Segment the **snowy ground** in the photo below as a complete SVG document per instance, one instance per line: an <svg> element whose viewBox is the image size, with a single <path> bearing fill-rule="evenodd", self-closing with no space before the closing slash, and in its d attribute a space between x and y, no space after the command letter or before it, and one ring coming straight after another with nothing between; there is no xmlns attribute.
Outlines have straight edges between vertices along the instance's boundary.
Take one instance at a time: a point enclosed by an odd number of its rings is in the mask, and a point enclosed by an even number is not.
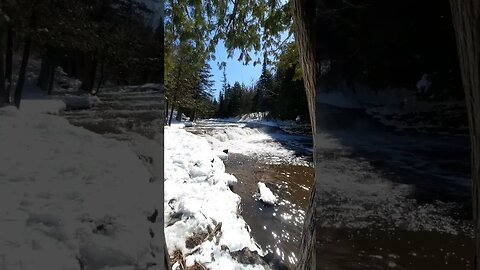
<svg viewBox="0 0 480 270"><path fill-rule="evenodd" d="M411 131L425 133L448 134L468 134L465 102L461 100L445 100L439 101L424 99L419 99L416 92L403 89L396 89L380 90L377 93L371 89L359 87L356 92L344 91L340 90L336 91L321 93L317 93L316 98L318 104L324 104L346 109L357 109L360 111L364 111L382 124L398 131Z"/></svg>
<svg viewBox="0 0 480 270"><path fill-rule="evenodd" d="M211 269L265 269L261 262L244 261L238 254L247 253L245 248L263 255L263 251L258 246L251 237L249 227L245 222L239 212L240 197L231 191L229 185L235 184L237 180L233 175L225 173L225 167L217 151L213 151L206 139L185 131L182 124L175 124L170 127L165 127L165 192L164 200L165 218L165 231L167 246L170 254L174 259L173 269L181 269L199 264Z"/></svg>
<svg viewBox="0 0 480 270"><path fill-rule="evenodd" d="M82 128L70 125L64 118L51 114L65 106L58 101L45 99L34 101L23 100L20 112L12 107L0 108L1 127L0 132L0 147L3 153L0 162L0 196L2 200L0 223L2 230L0 237L0 265L5 269L123 269L134 267L138 269L156 269L160 266L159 259L163 249L160 244L161 222L155 220L155 209L161 209L157 190L161 190L161 182L149 182L152 176L148 169L126 143L106 138Z"/></svg>

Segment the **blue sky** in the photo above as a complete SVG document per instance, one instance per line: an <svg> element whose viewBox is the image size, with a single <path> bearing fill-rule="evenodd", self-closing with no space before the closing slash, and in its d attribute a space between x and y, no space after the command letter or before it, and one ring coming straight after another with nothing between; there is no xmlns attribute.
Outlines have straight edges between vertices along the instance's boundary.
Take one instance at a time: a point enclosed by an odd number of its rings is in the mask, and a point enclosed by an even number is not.
<svg viewBox="0 0 480 270"><path fill-rule="evenodd" d="M258 59L258 55L253 53L253 49L250 53L253 60L248 65L244 65L243 62L237 60L239 56L239 52L237 50L232 58L228 58L227 55L226 49L224 46L223 41L219 41L215 51L216 61L210 61L209 63L212 68L213 79L215 83L213 87L215 89L214 96L218 101L218 95L222 87L223 71L218 68L218 62L226 61L226 72L227 82L233 85L233 83L238 82L247 86L251 85L258 80L261 74L262 64L253 65L254 60ZM288 36L288 32L284 32L280 35L282 40L286 39ZM289 41L293 41L293 37L289 37Z"/></svg>
<svg viewBox="0 0 480 270"><path fill-rule="evenodd" d="M238 61L239 54L238 52L234 54L233 58L228 58L227 53L222 41L220 41L216 48L215 57L216 55L216 61L210 61L209 63L212 68L212 72L213 76L212 78L215 82L214 86L215 92L214 97L218 99L218 95L222 87L223 71L218 68L218 62L226 61L226 72L227 82L231 84L237 81L246 85L250 85L254 82L260 77L262 67L260 63L253 67L253 60L248 65L244 65L243 62ZM257 58L252 52L252 59L258 59Z"/></svg>

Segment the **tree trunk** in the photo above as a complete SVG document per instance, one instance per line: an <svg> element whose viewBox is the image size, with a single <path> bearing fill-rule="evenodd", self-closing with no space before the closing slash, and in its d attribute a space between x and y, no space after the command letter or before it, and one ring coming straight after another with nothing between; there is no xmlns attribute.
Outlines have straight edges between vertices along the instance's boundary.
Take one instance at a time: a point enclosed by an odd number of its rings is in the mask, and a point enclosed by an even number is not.
<svg viewBox="0 0 480 270"><path fill-rule="evenodd" d="M20 108L20 103L22 95L25 80L26 70L28 63L29 60L31 47L32 39L30 35L28 35L25 42L21 65L18 79L14 96L14 103L17 108Z"/></svg>
<svg viewBox="0 0 480 270"><path fill-rule="evenodd" d="M56 67L55 62L54 60L53 64L50 65L49 70L49 76L47 92L48 95L51 95L53 90L55 78L55 71Z"/></svg>
<svg viewBox="0 0 480 270"><path fill-rule="evenodd" d="M165 113L164 111L165 115L165 119L168 119L169 112L168 114L169 103L167 99L165 97Z"/></svg>
<svg viewBox="0 0 480 270"><path fill-rule="evenodd" d="M80 71L80 80L82 81L81 88L83 90L89 93L91 93L94 87L95 81L96 72L97 64L97 59L96 52L92 52L84 54L84 58L82 59Z"/></svg>
<svg viewBox="0 0 480 270"><path fill-rule="evenodd" d="M1 22L0 20L0 94L3 98L7 97L6 92L5 94L6 89L5 82L5 60L4 56L5 50L5 28L6 22L2 20ZM5 103L7 103L9 99L4 99Z"/></svg>
<svg viewBox="0 0 480 270"><path fill-rule="evenodd" d="M291 0L292 8L292 12L294 20L294 30L296 43L298 48L303 78L305 87L312 130L312 136L315 136L316 129L315 114L315 99L317 76L317 71L315 39L315 15L316 11L315 0ZM296 267L299 270L312 270L316 269L315 256L315 250L316 230L315 226L316 212L315 192L317 185L316 180L314 185L311 190L309 203L305 218L301 243L302 248L299 261Z"/></svg>
<svg viewBox="0 0 480 270"><path fill-rule="evenodd" d="M13 30L12 26L9 22L7 25L7 45L5 57L5 71L6 87L4 99L8 102L10 102L10 94L12 82L13 51Z"/></svg>
<svg viewBox="0 0 480 270"><path fill-rule="evenodd" d="M45 54L42 59L40 73L38 77L37 86L41 89L45 91L49 94L51 94L51 93L53 86L55 67L55 65L53 57L53 53L51 48L47 48Z"/></svg>
<svg viewBox="0 0 480 270"><path fill-rule="evenodd" d="M171 126L172 119L173 117L173 113L174 109L175 99L174 99L171 105L170 114L168 125Z"/></svg>
<svg viewBox="0 0 480 270"><path fill-rule="evenodd" d="M468 113L469 124L471 143L471 168L472 190L472 204L474 222L475 242L475 256L473 269L480 270L480 265L479 261L480 255L480 203L479 199L480 189L480 1L476 0L450 0L452 14L452 18L456 35L457 46L463 85Z"/></svg>
<svg viewBox="0 0 480 270"><path fill-rule="evenodd" d="M105 60L105 56L103 56L101 61L100 76L97 86L97 87L94 93L95 95L98 94L99 91L101 86L102 86L104 78L104 74Z"/></svg>

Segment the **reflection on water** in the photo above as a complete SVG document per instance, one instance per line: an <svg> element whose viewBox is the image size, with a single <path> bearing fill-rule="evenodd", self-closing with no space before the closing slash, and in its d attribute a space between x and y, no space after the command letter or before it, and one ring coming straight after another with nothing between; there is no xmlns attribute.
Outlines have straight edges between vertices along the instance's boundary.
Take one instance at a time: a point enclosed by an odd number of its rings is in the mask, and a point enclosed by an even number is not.
<svg viewBox="0 0 480 270"><path fill-rule="evenodd" d="M466 137L395 132L388 130L360 111L317 105L318 118L316 140L316 171L318 184L317 197L317 269L469 269L474 250L470 203L469 158L469 143Z"/></svg>
<svg viewBox="0 0 480 270"><path fill-rule="evenodd" d="M206 137L215 149L221 150L228 149L229 153L228 157L225 161L226 171L237 177L238 183L233 187L233 191L241 197L242 216L250 227L252 236L263 249L273 254L284 266L279 266L278 269L293 269L299 258L299 248L303 223L308 201L309 191L313 184L313 169L311 161L311 138L307 136L289 135L277 128L248 124L211 121L201 121L198 125L187 130ZM264 182L278 198L278 203L274 206L266 205L258 200L257 182Z"/></svg>

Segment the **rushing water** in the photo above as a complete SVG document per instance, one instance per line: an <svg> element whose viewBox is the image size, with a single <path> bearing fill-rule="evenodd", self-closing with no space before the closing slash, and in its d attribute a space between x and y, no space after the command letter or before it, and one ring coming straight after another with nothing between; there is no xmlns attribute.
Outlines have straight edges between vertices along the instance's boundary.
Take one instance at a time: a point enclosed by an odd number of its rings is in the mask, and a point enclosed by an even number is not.
<svg viewBox="0 0 480 270"><path fill-rule="evenodd" d="M395 132L384 128L360 110L341 109L317 104L316 164L317 190L317 269L467 269L472 266L472 259L474 250L471 221L469 167L469 137Z"/></svg>
<svg viewBox="0 0 480 270"><path fill-rule="evenodd" d="M296 135L288 134L275 127L242 123L223 122L212 120L200 121L194 128L187 128L190 132L205 136L215 149L228 150L229 154L225 161L226 171L237 177L238 183L233 187L233 191L241 197L242 216L250 226L252 236L264 250L274 255L283 265L277 268L282 269L292 269L299 258L299 247L304 217L308 201L309 191L313 185L312 148L312 140L310 135ZM278 198L278 203L274 206L268 206L258 200L258 182L264 182Z"/></svg>

